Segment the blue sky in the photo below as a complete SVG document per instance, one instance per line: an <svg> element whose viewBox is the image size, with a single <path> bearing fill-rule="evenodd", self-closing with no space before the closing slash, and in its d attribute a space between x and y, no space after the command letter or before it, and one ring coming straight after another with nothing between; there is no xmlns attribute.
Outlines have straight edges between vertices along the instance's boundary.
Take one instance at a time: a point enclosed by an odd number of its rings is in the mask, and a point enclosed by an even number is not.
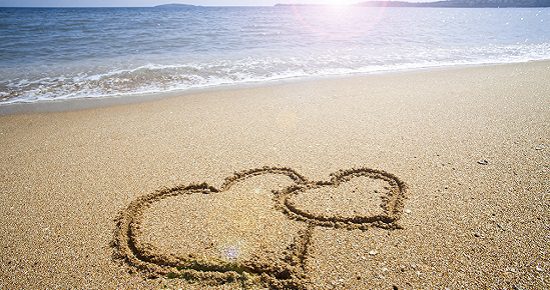
<svg viewBox="0 0 550 290"><path fill-rule="evenodd" d="M199 5L221 5L225 6L238 5L272 5L276 3L299 3L342 4L347 4L361 2L367 0L186 0L103 0L0 0L0 7L61 7L65 6L72 7L107 7L118 6L127 7L150 6L169 3L183 3ZM429 0L409 0L412 2L425 2Z"/></svg>

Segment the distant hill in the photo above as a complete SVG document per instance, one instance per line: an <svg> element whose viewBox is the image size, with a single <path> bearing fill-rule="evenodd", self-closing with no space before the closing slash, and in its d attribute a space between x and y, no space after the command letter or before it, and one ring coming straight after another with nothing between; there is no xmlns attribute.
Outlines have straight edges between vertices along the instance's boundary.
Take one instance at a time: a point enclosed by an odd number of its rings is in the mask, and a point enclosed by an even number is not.
<svg viewBox="0 0 550 290"><path fill-rule="evenodd" d="M426 2L425 3L398 1L369 1L355 4L355 6L378 7L429 7L452 8L515 8L538 7L550 7L550 0L450 0L446 1ZM278 4L275 6L290 6L294 4ZM295 4L299 6L311 6L302 4ZM313 6L320 6L318 5L310 5Z"/></svg>
<svg viewBox="0 0 550 290"><path fill-rule="evenodd" d="M420 3L415 3L399 1L371 1L355 4L359 6L379 6L402 7L438 7L461 8L494 8L501 7L499 8L514 7L550 7L550 0L451 0L447 1L443 1Z"/></svg>
<svg viewBox="0 0 550 290"><path fill-rule="evenodd" d="M550 7L550 0L451 0L447 1L440 1L434 2L416 3L400 1L371 1L355 4L358 6L375 6L398 7L437 7L460 8L499 8L515 7L519 8L524 7Z"/></svg>
<svg viewBox="0 0 550 290"><path fill-rule="evenodd" d="M191 5L187 4L162 4L164 5L153 6L156 8L186 8L201 7L199 6Z"/></svg>

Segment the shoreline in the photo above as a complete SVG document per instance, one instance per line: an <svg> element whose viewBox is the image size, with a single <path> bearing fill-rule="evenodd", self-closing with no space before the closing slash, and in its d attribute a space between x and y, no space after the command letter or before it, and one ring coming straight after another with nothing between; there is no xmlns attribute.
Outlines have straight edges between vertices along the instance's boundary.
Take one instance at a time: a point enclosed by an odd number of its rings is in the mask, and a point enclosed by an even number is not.
<svg viewBox="0 0 550 290"><path fill-rule="evenodd" d="M442 65L427 67L407 68L392 70L386 70L340 74L336 74L292 77L269 80L252 81L239 83L214 85L208 86L162 92L129 94L101 97L89 97L69 99L50 100L46 100L31 102L20 102L4 104L0 103L0 116L17 114L59 112L75 111L148 102L152 102L164 99L183 97L200 94L210 93L253 88L284 86L290 84L318 82L335 80L368 78L374 76L388 76L404 74L412 74L421 72L458 70L478 67L503 66L534 63L550 63L550 59L543 60L535 60L501 63L486 63Z"/></svg>

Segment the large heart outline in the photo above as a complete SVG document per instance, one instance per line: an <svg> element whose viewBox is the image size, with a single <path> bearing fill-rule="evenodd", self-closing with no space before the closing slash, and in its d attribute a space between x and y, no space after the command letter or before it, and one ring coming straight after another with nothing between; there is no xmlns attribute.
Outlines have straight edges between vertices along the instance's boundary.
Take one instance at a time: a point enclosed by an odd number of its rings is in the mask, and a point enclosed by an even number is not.
<svg viewBox="0 0 550 290"><path fill-rule="evenodd" d="M214 285L239 281L244 288L260 284L273 289L307 289L308 282L305 264L313 230L316 226L338 228L366 230L372 227L387 229L396 229L401 227L395 222L401 217L404 199L408 189L405 183L393 174L384 171L367 168L343 170L330 174L330 181L309 181L293 169L284 167L264 167L238 172L227 178L219 189L205 183L165 188L138 198L121 211L117 219L113 243L115 258L123 261L133 269L151 278L158 277L180 278L195 280ZM145 210L154 203L171 197L194 194L222 194L234 185L246 179L264 174L280 174L288 177L295 184L278 191L273 191L274 209L282 211L289 219L305 222L308 227L299 233L285 253L283 260L269 263L254 260L236 263L212 259L202 260L192 255L183 257L159 252L154 246L144 243L140 239ZM301 209L293 201L293 197L308 190L323 187L335 187L356 177L364 177L383 180L390 185L388 193L383 199L383 212L378 215L346 217L316 215Z"/></svg>

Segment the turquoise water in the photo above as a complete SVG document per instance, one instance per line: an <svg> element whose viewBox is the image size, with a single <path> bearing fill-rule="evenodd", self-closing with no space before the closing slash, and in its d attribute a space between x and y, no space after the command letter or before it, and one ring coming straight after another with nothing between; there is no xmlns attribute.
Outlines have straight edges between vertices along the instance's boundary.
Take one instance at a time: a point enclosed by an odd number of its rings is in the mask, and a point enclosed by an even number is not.
<svg viewBox="0 0 550 290"><path fill-rule="evenodd" d="M24 9L0 8L0 103L32 102L58 99L104 97L182 90L200 87L265 81L279 79L376 72L451 65L517 62L550 58L550 9L473 9L333 7L212 7L187 9L135 8L65 9Z"/></svg>

